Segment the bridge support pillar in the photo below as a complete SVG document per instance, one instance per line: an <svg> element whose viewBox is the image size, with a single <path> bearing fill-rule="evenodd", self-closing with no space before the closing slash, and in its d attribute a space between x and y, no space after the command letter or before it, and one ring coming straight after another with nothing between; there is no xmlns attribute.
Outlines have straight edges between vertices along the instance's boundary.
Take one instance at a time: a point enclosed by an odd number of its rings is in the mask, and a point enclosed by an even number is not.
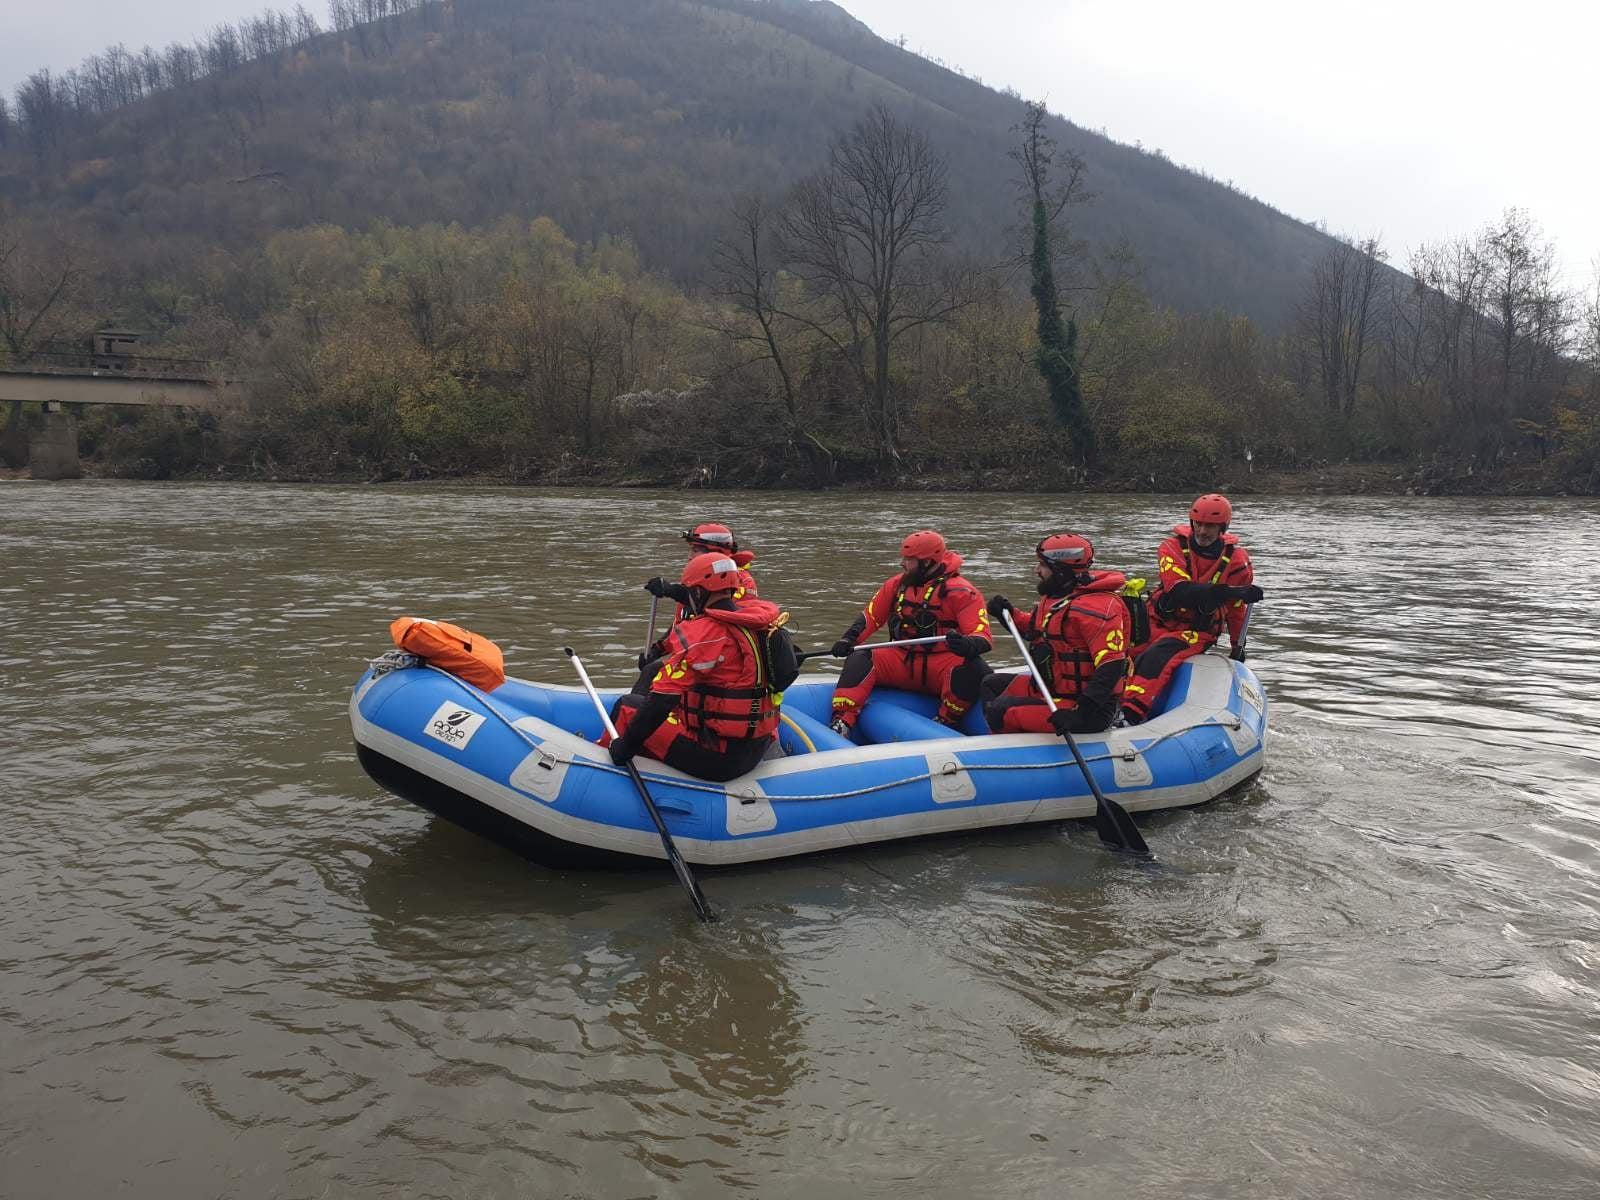
<svg viewBox="0 0 1600 1200"><path fill-rule="evenodd" d="M31 478L38 480L53 480L79 478L83 474L78 455L77 420L58 402L49 402L45 407L42 426L34 433L29 446L29 467Z"/></svg>
<svg viewBox="0 0 1600 1200"><path fill-rule="evenodd" d="M5 420L0 423L0 464L8 468L23 467L27 462L29 439L22 420L22 405L20 401L0 401L0 410L7 413Z"/></svg>

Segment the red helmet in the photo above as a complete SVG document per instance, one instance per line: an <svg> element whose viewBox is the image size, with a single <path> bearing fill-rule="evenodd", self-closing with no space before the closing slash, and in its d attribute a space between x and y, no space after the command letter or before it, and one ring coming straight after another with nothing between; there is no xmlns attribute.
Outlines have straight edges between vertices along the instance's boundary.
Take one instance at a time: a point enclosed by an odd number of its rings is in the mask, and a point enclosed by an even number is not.
<svg viewBox="0 0 1600 1200"><path fill-rule="evenodd" d="M924 560L936 558L946 552L946 544L941 534L932 530L921 530L908 535L902 543L901 556Z"/></svg>
<svg viewBox="0 0 1600 1200"><path fill-rule="evenodd" d="M1086 570L1093 564L1094 550L1092 542L1087 537L1071 533L1059 533L1047 537L1038 544L1036 554L1039 560L1052 570L1068 569L1075 573Z"/></svg>
<svg viewBox="0 0 1600 1200"><path fill-rule="evenodd" d="M683 532L682 538L692 546L709 552L714 551L729 553L739 548L731 528L721 523L700 523L692 529Z"/></svg>
<svg viewBox="0 0 1600 1200"><path fill-rule="evenodd" d="M1231 523L1232 507L1227 498L1219 494L1212 493L1200 496L1194 501L1189 512L1189 518L1192 523L1218 524L1224 527Z"/></svg>
<svg viewBox="0 0 1600 1200"><path fill-rule="evenodd" d="M733 558L724 553L711 552L696 555L687 561L680 582L687 587L697 587L712 593L735 590L739 585L740 569Z"/></svg>

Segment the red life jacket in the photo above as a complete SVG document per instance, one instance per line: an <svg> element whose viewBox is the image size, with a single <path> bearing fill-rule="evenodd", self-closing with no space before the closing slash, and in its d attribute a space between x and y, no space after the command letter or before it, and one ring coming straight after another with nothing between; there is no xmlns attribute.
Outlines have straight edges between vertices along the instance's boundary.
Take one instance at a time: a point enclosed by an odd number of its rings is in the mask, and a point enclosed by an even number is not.
<svg viewBox="0 0 1600 1200"><path fill-rule="evenodd" d="M753 598L736 599L734 609L712 608L675 626L668 643L668 657L657 677L682 683L679 714L687 733L701 744L721 748L727 742L769 738L778 726L777 695L769 685L761 651L762 634L780 624L784 615L773 603Z"/></svg>
<svg viewBox="0 0 1600 1200"><path fill-rule="evenodd" d="M1078 587L1064 597L1042 597L1033 614L1030 653L1058 700L1074 702L1096 671L1095 652L1073 620L1076 616L1090 618L1097 625L1108 620L1117 622L1121 631L1120 645L1113 648L1125 654L1128 648L1127 609L1119 593L1127 578L1119 572L1094 573L1090 583Z"/></svg>
<svg viewBox="0 0 1600 1200"><path fill-rule="evenodd" d="M952 581L957 580L963 560L959 555L946 551L934 576L922 583L908 584L903 575L885 623L892 640L932 636L954 632L960 633L959 612L955 605L948 603ZM933 646L914 648L910 650L939 649ZM960 579L960 586L970 591L970 586Z"/></svg>
<svg viewBox="0 0 1600 1200"><path fill-rule="evenodd" d="M1173 538L1177 543L1182 559L1181 565L1193 583L1235 583L1229 576L1241 574L1241 569L1248 565L1249 557L1235 534L1226 532L1220 534L1221 550L1217 556L1209 557L1197 554L1192 541L1192 528L1188 525L1178 525L1173 528ZM1168 614L1163 614L1157 604L1161 594L1159 590L1151 600L1151 621L1167 629L1191 630L1216 640L1220 637L1225 617L1221 608L1208 615L1186 607L1175 608ZM1161 563L1162 575L1166 574L1166 563Z"/></svg>

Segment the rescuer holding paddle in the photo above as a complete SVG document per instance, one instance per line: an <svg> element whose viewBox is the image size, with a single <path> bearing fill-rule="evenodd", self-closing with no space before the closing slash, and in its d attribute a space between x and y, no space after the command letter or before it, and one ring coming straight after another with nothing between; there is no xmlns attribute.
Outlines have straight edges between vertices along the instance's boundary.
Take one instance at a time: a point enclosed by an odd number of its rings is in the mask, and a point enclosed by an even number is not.
<svg viewBox="0 0 1600 1200"><path fill-rule="evenodd" d="M993 648L982 594L960 574L962 557L949 551L940 532L924 530L907 535L901 546L901 573L887 579L831 650L834 656L846 658L832 701L832 727L848 737L874 688L879 683L941 698L936 719L955 730L978 698L980 682L991 671L980 656ZM941 636L943 641L911 647L856 648L858 643L885 625L894 640Z"/></svg>
<svg viewBox="0 0 1600 1200"><path fill-rule="evenodd" d="M991 597L986 611L1000 621L1009 610L1058 706L1052 712L1028 673L991 675L983 681L984 714L992 733L1091 733L1109 729L1116 715L1129 663L1130 623L1128 608L1119 592L1126 580L1122 573L1091 571L1095 550L1090 539L1073 533L1058 533L1043 539L1036 548L1039 599L1032 613L1017 610L1003 595Z"/></svg>
<svg viewBox="0 0 1600 1200"><path fill-rule="evenodd" d="M734 558L722 553L703 553L689 559L681 578L687 613L664 638L664 652L646 693L634 692L619 698L612 715L620 736L609 747L612 760L620 765L640 753L700 778L721 782L752 771L767 750L778 724L777 696L767 674L762 647L767 632L776 629L785 617L775 604L741 593L743 570Z"/></svg>

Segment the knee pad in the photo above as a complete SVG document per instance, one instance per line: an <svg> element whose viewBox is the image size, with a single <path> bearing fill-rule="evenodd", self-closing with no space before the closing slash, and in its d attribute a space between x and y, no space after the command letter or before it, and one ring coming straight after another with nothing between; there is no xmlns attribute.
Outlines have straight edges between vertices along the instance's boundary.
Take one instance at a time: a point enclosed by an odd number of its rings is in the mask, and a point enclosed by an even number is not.
<svg viewBox="0 0 1600 1200"><path fill-rule="evenodd" d="M981 681L979 691L980 697L986 704L992 701L1004 691L1009 685L1011 676L1000 673L991 673Z"/></svg>
<svg viewBox="0 0 1600 1200"><path fill-rule="evenodd" d="M953 694L964 699L973 700L979 696L981 686L986 676L993 674L993 669L980 659L971 659L964 662L952 672L950 679L950 689Z"/></svg>
<svg viewBox="0 0 1600 1200"><path fill-rule="evenodd" d="M858 685L866 678L872 667L872 651L858 648L847 657L838 680L838 687L852 687Z"/></svg>

